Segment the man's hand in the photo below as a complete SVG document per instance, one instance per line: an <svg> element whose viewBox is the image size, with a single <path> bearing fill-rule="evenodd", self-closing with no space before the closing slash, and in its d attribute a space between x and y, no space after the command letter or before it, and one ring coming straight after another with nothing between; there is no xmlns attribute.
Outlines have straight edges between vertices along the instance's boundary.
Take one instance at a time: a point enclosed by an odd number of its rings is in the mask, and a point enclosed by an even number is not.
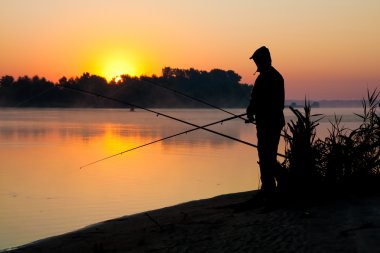
<svg viewBox="0 0 380 253"><path fill-rule="evenodd" d="M248 120L245 121L245 123L253 123L255 120L254 116L254 112L252 103L250 103L250 104L247 108L246 110L247 114Z"/></svg>
<svg viewBox="0 0 380 253"><path fill-rule="evenodd" d="M246 125L248 123L252 123L256 120L255 119L253 115L247 115L248 117L247 121L246 119L245 121Z"/></svg>

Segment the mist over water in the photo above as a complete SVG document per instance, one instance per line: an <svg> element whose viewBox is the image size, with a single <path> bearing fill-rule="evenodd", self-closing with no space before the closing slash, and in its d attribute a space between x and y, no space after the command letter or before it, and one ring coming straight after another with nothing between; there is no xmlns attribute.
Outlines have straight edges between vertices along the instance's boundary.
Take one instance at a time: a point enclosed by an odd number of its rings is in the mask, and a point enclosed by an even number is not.
<svg viewBox="0 0 380 253"><path fill-rule="evenodd" d="M257 152L252 147L200 130L142 148L104 161L79 170L82 165L167 136L193 128L166 118L138 110L131 112L127 109L0 109L0 203L0 249L27 243L31 241L77 229L95 222L184 202L228 193L252 190L259 188L259 176ZM359 124L358 119L353 113L361 113L361 108L320 108L311 110L315 113L321 113L326 115L318 127L318 136L322 138L328 135L329 121L334 119L334 114L343 116L342 123L348 127L354 127ZM196 124L202 125L229 117L226 113L205 109L165 109L160 111ZM255 126L236 119L210 128L252 143L256 143ZM287 121L294 119L289 110L285 111ZM246 109L232 109L235 114L243 113ZM281 140L279 152L284 154L284 144Z"/></svg>

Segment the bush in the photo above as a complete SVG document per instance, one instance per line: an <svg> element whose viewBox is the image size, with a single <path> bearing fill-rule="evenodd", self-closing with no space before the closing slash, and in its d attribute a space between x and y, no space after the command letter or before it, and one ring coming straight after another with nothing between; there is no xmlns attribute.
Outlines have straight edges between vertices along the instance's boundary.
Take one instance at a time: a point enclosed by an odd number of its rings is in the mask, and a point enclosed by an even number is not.
<svg viewBox="0 0 380 253"><path fill-rule="evenodd" d="M285 131L286 149L286 159L283 165L288 169L290 178L290 184L293 192L309 192L314 189L319 191L324 189L333 190L339 190L345 192L348 190L377 190L380 180L380 117L377 111L379 107L379 98L380 92L376 90L371 93L368 90L367 99L363 99L363 114L356 115L361 118L361 125L356 129L349 129L341 126L341 118L335 117L335 121L331 122L331 130L329 130L329 136L323 140L315 138L316 134L316 128L321 117L314 119L316 117L322 115L311 115L311 105L305 101L304 114L297 110L291 107L290 108L297 118L297 122L291 121L287 124L288 128Z"/></svg>
<svg viewBox="0 0 380 253"><path fill-rule="evenodd" d="M377 110L379 107L379 93L376 89L374 92L367 94L367 100L363 99L363 114L357 116L361 118L361 125L356 129L348 129L341 126L341 118L335 117L335 122L330 122L332 127L328 137L323 141L319 140L316 146L320 154L317 164L327 186L335 188L342 188L344 189L353 187L362 189L366 186L371 186L374 179L380 175L380 122Z"/></svg>

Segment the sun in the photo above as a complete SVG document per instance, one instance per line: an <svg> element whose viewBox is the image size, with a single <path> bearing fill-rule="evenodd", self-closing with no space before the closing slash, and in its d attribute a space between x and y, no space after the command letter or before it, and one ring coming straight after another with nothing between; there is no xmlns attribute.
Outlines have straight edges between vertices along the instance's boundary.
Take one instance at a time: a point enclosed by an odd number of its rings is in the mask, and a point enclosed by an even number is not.
<svg viewBox="0 0 380 253"><path fill-rule="evenodd" d="M84 66L85 70L105 78L109 83L113 80L117 82L122 80L121 75L128 75L133 77L142 75L147 73L146 70L146 66L149 66L146 61L144 56L139 53L127 48L112 46L103 45L99 50L94 50L93 54L88 57Z"/></svg>
<svg viewBox="0 0 380 253"><path fill-rule="evenodd" d="M121 82L123 80L121 76L119 75L113 78L116 83Z"/></svg>
<svg viewBox="0 0 380 253"><path fill-rule="evenodd" d="M136 68L130 63L125 59L112 59L106 62L105 62L104 66L102 70L102 76L103 76L109 81L113 80L114 78L116 82L121 79L121 75L126 75L135 76L138 74Z"/></svg>

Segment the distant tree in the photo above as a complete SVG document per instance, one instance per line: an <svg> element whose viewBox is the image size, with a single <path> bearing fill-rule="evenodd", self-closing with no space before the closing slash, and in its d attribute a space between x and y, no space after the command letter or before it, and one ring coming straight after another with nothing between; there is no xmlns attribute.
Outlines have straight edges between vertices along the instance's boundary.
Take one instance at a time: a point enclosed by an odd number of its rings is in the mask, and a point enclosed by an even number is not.
<svg viewBox="0 0 380 253"><path fill-rule="evenodd" d="M64 75L63 77L59 79L58 84L62 86L65 85L67 85L68 81L66 77Z"/></svg>
<svg viewBox="0 0 380 253"><path fill-rule="evenodd" d="M0 87L8 87L12 86L14 82L14 78L12 76L6 75L2 77L1 76L0 83Z"/></svg>
<svg viewBox="0 0 380 253"><path fill-rule="evenodd" d="M162 75L158 76L154 75L150 76L132 77L128 75L122 75L118 82L114 79L109 82L103 77L91 74L86 72L79 77L74 77L68 78L63 75L55 85L43 77L35 76L31 78L24 76L20 77L16 80L11 76L3 76L0 80L0 105L4 106L17 104L17 101L21 101L38 95L40 99L35 99L24 106L52 106L97 107L123 107L124 105L113 102L97 97L67 89L65 87L70 87L77 88L134 103L142 106L153 107L204 107L204 105L152 84L157 83L206 101L217 106L232 107L245 107L248 102L251 87L246 84L240 84L241 77L238 74L231 70L214 69L210 71L198 70L193 68L185 69L166 67L162 69ZM45 91L50 91L42 96L38 93L45 93Z"/></svg>
<svg viewBox="0 0 380 253"><path fill-rule="evenodd" d="M0 106L12 105L13 104L14 95L13 91L15 87L14 86L14 78L11 76L7 75L0 78Z"/></svg>

